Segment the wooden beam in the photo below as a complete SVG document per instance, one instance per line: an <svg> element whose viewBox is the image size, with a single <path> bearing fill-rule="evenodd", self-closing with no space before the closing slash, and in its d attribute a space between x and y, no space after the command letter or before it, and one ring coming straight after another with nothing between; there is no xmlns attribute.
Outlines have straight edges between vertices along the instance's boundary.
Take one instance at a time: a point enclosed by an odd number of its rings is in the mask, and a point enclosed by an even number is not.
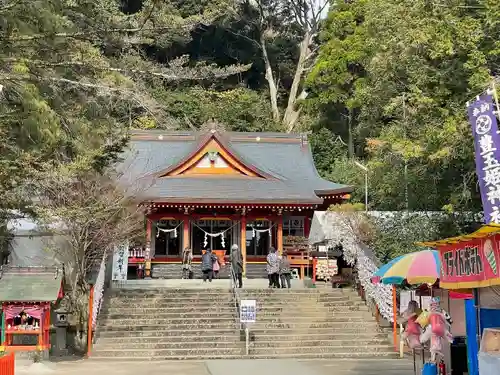
<svg viewBox="0 0 500 375"><path fill-rule="evenodd" d="M246 245L246 222L247 220L245 215L242 215L240 221L240 229L241 245L240 247L243 260L243 276L246 276L246 265L247 261L246 260L247 256Z"/></svg>

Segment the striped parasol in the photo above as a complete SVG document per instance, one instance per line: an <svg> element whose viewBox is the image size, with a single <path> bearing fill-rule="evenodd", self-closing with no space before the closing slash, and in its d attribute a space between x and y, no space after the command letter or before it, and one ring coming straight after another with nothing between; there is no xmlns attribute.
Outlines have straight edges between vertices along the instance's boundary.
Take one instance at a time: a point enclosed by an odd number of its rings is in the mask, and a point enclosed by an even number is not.
<svg viewBox="0 0 500 375"><path fill-rule="evenodd" d="M440 278L441 263L438 250L424 250L417 252L411 253L397 257L386 264L380 267L378 271L374 273L371 279L373 283L394 284L399 285L404 283L413 284L433 284Z"/></svg>

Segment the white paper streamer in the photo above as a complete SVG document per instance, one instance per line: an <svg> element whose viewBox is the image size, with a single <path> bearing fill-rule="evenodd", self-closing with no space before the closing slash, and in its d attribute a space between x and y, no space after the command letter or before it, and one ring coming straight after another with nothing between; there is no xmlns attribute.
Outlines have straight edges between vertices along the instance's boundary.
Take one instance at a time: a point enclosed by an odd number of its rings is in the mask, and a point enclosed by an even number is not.
<svg viewBox="0 0 500 375"><path fill-rule="evenodd" d="M179 224L174 228L170 229L159 228L157 224L157 233L156 237L160 237L159 236L160 231L166 233L174 233L174 238L177 238L178 234L177 230L182 223L182 222Z"/></svg>
<svg viewBox="0 0 500 375"><path fill-rule="evenodd" d="M330 212L326 213L332 218L332 224L335 228L331 235L332 238L328 239L332 247L342 243L345 261L352 266L356 265L358 272L358 278L368 297L373 298L379 309L381 315L386 319L391 322L393 321L392 294L392 288L390 285L378 284L373 284L370 279L378 269L371 257L367 253L367 247L359 241L357 231L359 227L357 221L362 220L361 213L349 213Z"/></svg>
<svg viewBox="0 0 500 375"><path fill-rule="evenodd" d="M270 241L271 244L272 242L272 230L275 225L274 223L270 228L264 229L256 229L256 228L252 226L252 234L253 238L255 238L257 233L263 233L268 232Z"/></svg>
<svg viewBox="0 0 500 375"><path fill-rule="evenodd" d="M104 287L105 277L106 261L106 254L104 254L100 267L99 272L94 285L93 305L92 316L92 326L94 330L97 323L97 317L100 310L103 299Z"/></svg>

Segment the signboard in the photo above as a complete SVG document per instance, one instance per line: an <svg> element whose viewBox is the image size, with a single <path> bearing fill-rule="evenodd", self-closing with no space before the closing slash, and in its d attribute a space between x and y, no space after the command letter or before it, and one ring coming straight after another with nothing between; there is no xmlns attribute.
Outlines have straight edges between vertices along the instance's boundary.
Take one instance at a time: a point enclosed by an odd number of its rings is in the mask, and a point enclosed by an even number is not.
<svg viewBox="0 0 500 375"><path fill-rule="evenodd" d="M496 118L492 95L483 95L478 97L472 104L468 106L468 116L472 127L474 139L476 168L484 213L484 219L486 224L493 223L500 223L500 135Z"/></svg>
<svg viewBox="0 0 500 375"><path fill-rule="evenodd" d="M241 300L240 307L240 322L243 323L255 323L256 321L256 301L254 300Z"/></svg>
<svg viewBox="0 0 500 375"><path fill-rule="evenodd" d="M500 279L498 266L500 261L500 235L494 235L489 237L462 242L455 244L444 245L439 247L442 268L440 282L441 287L448 289L475 288L492 286L493 285L500 285Z"/></svg>
<svg viewBox="0 0 500 375"><path fill-rule="evenodd" d="M115 247L113 255L112 280L115 281L123 281L127 280L128 265L129 249L129 245L127 241L126 243Z"/></svg>

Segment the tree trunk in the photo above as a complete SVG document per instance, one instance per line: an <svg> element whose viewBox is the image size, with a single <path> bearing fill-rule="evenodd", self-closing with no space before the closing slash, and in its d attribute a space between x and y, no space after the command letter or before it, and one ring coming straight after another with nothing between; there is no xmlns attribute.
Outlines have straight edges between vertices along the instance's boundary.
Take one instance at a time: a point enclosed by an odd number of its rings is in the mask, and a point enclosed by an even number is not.
<svg viewBox="0 0 500 375"><path fill-rule="evenodd" d="M265 39L263 31L260 36L260 44L262 51L262 55L265 65L265 77L268 83L273 119L274 121L279 122L280 120L280 115L277 101L278 91L276 83L274 77L271 65L267 51Z"/></svg>
<svg viewBox="0 0 500 375"><path fill-rule="evenodd" d="M298 119L299 112L295 109L298 96L298 92L300 84L302 80L304 70L311 42L312 36L310 32L306 32L302 41L299 48L299 57L296 68L294 77L290 91L288 101L287 107L282 122L284 127L288 133L292 132L296 123Z"/></svg>

